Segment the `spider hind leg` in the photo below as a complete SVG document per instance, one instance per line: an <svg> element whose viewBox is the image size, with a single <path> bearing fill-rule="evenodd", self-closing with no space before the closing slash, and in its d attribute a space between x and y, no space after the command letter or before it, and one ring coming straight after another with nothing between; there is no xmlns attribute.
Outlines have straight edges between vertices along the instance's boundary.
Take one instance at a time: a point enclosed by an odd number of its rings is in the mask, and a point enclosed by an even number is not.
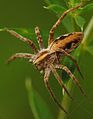
<svg viewBox="0 0 93 119"><path fill-rule="evenodd" d="M86 96L86 95L81 86L79 82L69 69L65 66L60 64L59 64L54 67L57 68L58 68L63 70L69 75L72 80L73 78L73 80L76 84L80 90L83 95Z"/></svg>
<svg viewBox="0 0 93 119"><path fill-rule="evenodd" d="M49 84L48 79L49 81L50 69L46 68L45 70L44 81L45 85L49 92L54 101L60 108L62 110L66 113L68 113L61 105L56 98Z"/></svg>
<svg viewBox="0 0 93 119"><path fill-rule="evenodd" d="M73 99L69 92L68 91L61 78L57 72L54 65L51 64L50 67L55 77L60 85L64 90L71 99Z"/></svg>
<svg viewBox="0 0 93 119"><path fill-rule="evenodd" d="M65 55L72 60L76 67L79 73L84 80L84 78L82 74L79 66L76 59L68 53L63 49L62 49L57 50L61 52L65 54L63 55Z"/></svg>

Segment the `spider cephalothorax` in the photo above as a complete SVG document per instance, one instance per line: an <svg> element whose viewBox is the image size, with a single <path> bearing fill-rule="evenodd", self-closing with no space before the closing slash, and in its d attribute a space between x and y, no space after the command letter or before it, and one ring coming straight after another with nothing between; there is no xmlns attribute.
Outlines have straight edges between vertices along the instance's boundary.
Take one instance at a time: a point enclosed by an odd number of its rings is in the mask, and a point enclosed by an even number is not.
<svg viewBox="0 0 93 119"><path fill-rule="evenodd" d="M16 59L17 58L24 58L29 59L29 62L33 63L37 68L39 71L43 70L44 74L44 82L50 94L59 107L65 112L67 113L66 111L57 100L51 88L50 87L48 80L49 80L50 73L52 72L60 85L64 90L70 98L72 98L70 94L64 84L56 69L61 69L65 71L73 80L77 85L82 93L84 94L84 92L79 82L76 78L67 67L61 64L60 59L61 58L65 56L69 57L74 63L78 70L81 75L82 76L81 72L76 60L70 55L70 52L76 48L81 42L83 38L83 33L81 32L75 32L61 36L54 40L54 33L56 29L60 24L63 19L68 13L77 9L82 6L81 5L81 4L75 7L71 8L63 13L62 15L53 26L50 31L49 36L48 42L48 46L46 49L44 46L42 38L40 34L40 31L38 27L35 28L35 31L39 45L40 49L37 49L36 45L30 40L29 39L22 36L16 32L12 30L5 28L5 31L9 32L11 34L17 38L18 38L23 41L29 44L31 47L34 53L35 54L23 53L17 53L12 56L8 59L8 63L9 62Z"/></svg>

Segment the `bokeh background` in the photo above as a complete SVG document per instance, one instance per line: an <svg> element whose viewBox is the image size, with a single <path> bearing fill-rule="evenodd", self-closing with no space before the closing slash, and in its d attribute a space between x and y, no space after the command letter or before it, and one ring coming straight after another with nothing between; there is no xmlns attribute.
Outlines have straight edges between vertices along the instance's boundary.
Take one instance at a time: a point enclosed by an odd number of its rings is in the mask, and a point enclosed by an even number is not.
<svg viewBox="0 0 93 119"><path fill-rule="evenodd" d="M28 101L28 97L27 92L25 85L25 80L28 76L29 77L34 80L33 81L37 90L41 90L41 94L46 98L48 94L45 88L44 87L43 80L41 76L37 70L27 62L23 60L16 60L18 61L9 65L6 64L6 59L7 61L8 57L17 52L30 52L31 50L26 44L17 39L13 37L9 34L5 32L0 32L0 119L33 119L33 116L30 109ZM42 7L45 5L44 0L7 0L9 1L4 0L0 0L0 28L6 27L13 28L19 28L21 27L34 29L35 26L39 25L42 30L48 30L51 26L51 22L49 21L55 21L55 16L53 13L46 10ZM42 90L43 88L45 91L45 92ZM49 101L51 99L50 97ZM48 102L51 103L51 102L52 101Z"/></svg>
<svg viewBox="0 0 93 119"><path fill-rule="evenodd" d="M0 119L34 119L34 117L30 108L30 107L28 99L28 93L25 84L25 80L26 78L30 78L32 82L34 89L40 93L40 94L46 102L46 104L50 107L50 111L53 116L53 119L56 119L58 115L59 111L59 110L54 103L48 93L44 85L43 81L43 77L35 68L35 67L24 60L17 60L9 65L6 64L6 59L7 61L8 57L17 52L30 52L31 50L26 44L15 38L9 34L5 32L0 32ZM43 8L43 6L46 6L44 0L7 0L9 1L4 0L0 0L0 28L6 27L13 28L29 28L34 29L34 27L38 25L41 29L43 33L43 31L48 31L50 28L57 18L55 14L54 13ZM77 98L77 102L78 103L74 102L71 107L72 115L72 119L77 118L75 119L83 118L88 119L92 119L93 117L92 113L93 111L93 105L92 101L93 97L92 94L93 86L92 88L93 78L93 55L91 55L87 52L84 52L82 57L81 55L81 61L80 65L81 65L81 69L85 76L86 81L85 79L84 81L79 77L81 79L81 83L85 89L86 92L89 93L89 97L91 97L90 101L88 103L88 99L81 98L81 96L77 88L73 88L75 89L75 91L71 93ZM56 80L51 80L50 82L53 87L54 90L59 99L61 99L60 94L61 96L61 89L58 84ZM87 22L86 27L91 16L90 13L89 16L85 16L87 20ZM63 28L60 32L63 33L65 32L64 27ZM63 114L64 113L60 114L59 118L61 119ZM74 111L74 108L77 103L77 106ZM44 38L44 42L48 41ZM86 106L86 107L84 111L84 106ZM69 118L67 115L66 119ZM47 36L47 32L45 35ZM82 65L83 61L84 65ZM82 101L80 100L84 100L84 102ZM84 105L83 107L81 106Z"/></svg>

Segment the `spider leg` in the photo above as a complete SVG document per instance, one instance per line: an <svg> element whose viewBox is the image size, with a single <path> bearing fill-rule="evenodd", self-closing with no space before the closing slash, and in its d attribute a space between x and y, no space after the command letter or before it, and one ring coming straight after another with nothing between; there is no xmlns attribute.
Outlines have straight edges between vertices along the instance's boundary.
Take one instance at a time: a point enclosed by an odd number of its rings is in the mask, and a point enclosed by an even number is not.
<svg viewBox="0 0 93 119"><path fill-rule="evenodd" d="M38 42L39 44L40 50L45 48L44 47L42 36L41 36L39 27L35 27L35 33L37 37Z"/></svg>
<svg viewBox="0 0 93 119"><path fill-rule="evenodd" d="M79 82L69 69L67 67L60 64L59 64L54 67L62 69L70 76L70 78L74 79L73 80L76 84L80 90L83 95L85 96L85 93L82 88Z"/></svg>
<svg viewBox="0 0 93 119"><path fill-rule="evenodd" d="M61 78L58 74L54 66L54 65L51 64L50 67L55 77L58 81L60 85L64 90L71 99L73 99L65 86Z"/></svg>
<svg viewBox="0 0 93 119"><path fill-rule="evenodd" d="M62 49L58 50L63 53L71 59L74 63L77 68L78 71L82 78L84 79L84 78L80 70L80 68L78 64L76 59L66 52L66 51Z"/></svg>
<svg viewBox="0 0 93 119"><path fill-rule="evenodd" d="M83 5L81 4L78 5L65 11L61 16L52 27L50 30L49 36L48 45L52 43L54 39L54 33L57 28L61 23L65 16L69 13L76 10L77 9Z"/></svg>
<svg viewBox="0 0 93 119"><path fill-rule="evenodd" d="M49 84L48 79L49 81L50 69L48 68L45 69L44 81L45 85L49 92L54 101L61 109L62 110L66 113L68 112L61 106L61 105L56 98Z"/></svg>
<svg viewBox="0 0 93 119"><path fill-rule="evenodd" d="M18 58L21 58L32 59L32 58L34 55L27 53L17 53L13 55L7 60L7 63L9 63L14 60Z"/></svg>
<svg viewBox="0 0 93 119"><path fill-rule="evenodd" d="M5 28L5 32L6 31L17 38L18 38L24 42L28 43L31 47L34 52L37 53L38 51L37 47L36 46L33 41L32 41L29 39L22 36L13 30L9 30L8 28Z"/></svg>

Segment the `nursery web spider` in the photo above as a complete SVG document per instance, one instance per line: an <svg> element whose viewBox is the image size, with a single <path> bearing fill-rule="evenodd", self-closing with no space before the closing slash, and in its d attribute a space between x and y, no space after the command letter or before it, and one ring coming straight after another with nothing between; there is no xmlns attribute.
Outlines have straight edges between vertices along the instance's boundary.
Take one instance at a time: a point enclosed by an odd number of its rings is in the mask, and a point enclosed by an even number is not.
<svg viewBox="0 0 93 119"><path fill-rule="evenodd" d="M61 106L61 105L56 98L50 86L48 81L49 79L50 73L52 72L60 85L64 90L70 98L72 98L66 87L63 82L61 78L57 72L57 69L61 69L63 70L69 75L79 88L81 92L81 93L85 95L85 94L78 80L71 72L68 68L60 63L61 56L62 57L66 56L68 57L72 60L77 68L77 69L81 75L82 76L81 72L76 60L69 54L81 43L81 42L83 38L83 33L81 32L75 32L68 34L63 35L59 37L56 39L54 39L54 35L55 31L61 23L65 16L69 13L73 11L74 11L82 6L82 4L80 4L76 6L72 8L71 8L64 12L61 16L52 27L50 30L49 35L48 42L48 46L46 49L44 46L42 37L40 33L39 27L36 27L35 29L35 33L37 37L37 39L40 49L37 49L37 48L33 41L29 39L22 36L13 30L9 30L8 28L5 28L5 31L9 32L10 34L23 41L27 43L30 45L34 53L35 54L23 53L17 53L12 56L8 59L8 62L10 62L16 59L17 58L24 58L29 59L29 62L33 63L37 68L39 71L43 70L44 74L44 81L45 85L53 99L62 110L66 113L68 112Z"/></svg>

